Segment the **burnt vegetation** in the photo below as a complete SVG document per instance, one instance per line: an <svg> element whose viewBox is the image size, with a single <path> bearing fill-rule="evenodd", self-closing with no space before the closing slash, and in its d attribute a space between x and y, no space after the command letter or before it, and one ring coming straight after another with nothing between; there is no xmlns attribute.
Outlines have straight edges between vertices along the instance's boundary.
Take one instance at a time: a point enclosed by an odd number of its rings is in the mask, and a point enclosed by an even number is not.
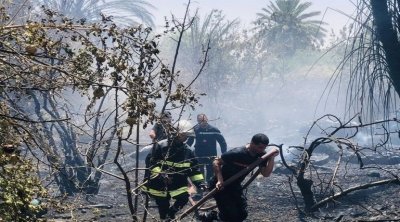
<svg viewBox="0 0 400 222"><path fill-rule="evenodd" d="M296 59L304 57L303 50L321 50L325 31L316 20L305 24L302 19L320 14L315 12L301 16L311 3L277 0L259 14L253 36L234 29L238 21L226 21L220 11L212 11L203 22L197 14L190 15L189 0L184 18L167 20L163 34L157 34L150 27L115 23L112 17L102 14L96 20L74 19L48 8L30 5L25 1L0 1L0 115L0 220L31 221L58 218L69 220L109 220L153 221L158 219L154 205L139 191L144 172L142 147L152 144L143 138L150 125L160 121L161 113L171 110L180 119L188 111L199 107L202 96L209 94L208 101L213 104L222 103L244 115L253 116L259 111L230 105L231 100L219 100L245 83L260 88L264 80L296 81L289 69L296 66ZM297 214L280 213L281 221L306 219L343 220L349 215L343 213L333 216L323 211L342 207L340 201L355 197L359 191L375 189L378 194L389 186L397 190L397 196L389 197L398 200L400 155L400 137L398 113L399 84L399 1L360 1L357 5L359 12L345 38L334 44L344 56L331 79L328 91L338 83L348 83L345 118L328 113L315 120L304 133L304 141L299 145L288 144L288 152L281 147L281 165L274 171L282 181L273 184L276 188L283 184L290 204ZM373 203L355 202L368 211L359 217L352 215L350 220L365 219L372 215L377 220L399 220L400 216L391 203L376 210L371 210ZM289 47L296 44L296 35L302 35L303 47ZM265 219L262 212L249 216L249 220ZM253 183L258 183L254 175L249 189L262 193ZM291 20L286 18L290 13L282 9L291 9L298 14ZM146 12L146 23L152 23ZM284 42L278 42L286 31ZM160 47L164 39L168 47ZM191 216L185 215L187 220L196 220ZM272 215L268 220L279 220ZM169 133L173 133L172 127L168 125Z"/></svg>
<svg viewBox="0 0 400 222"><path fill-rule="evenodd" d="M340 119L333 115L325 115L314 122L307 134L303 146L288 147L294 149L296 154L294 158L297 162L288 163L283 155L281 155L283 164L290 172L289 181L295 181L302 195L304 209L298 209L306 214L316 211L327 204L332 203L341 198L353 192L382 185L391 184L394 186L399 186L398 170L399 158L398 144L392 144L393 140L398 141L398 131L390 131L389 128L398 124L398 119L385 120L368 123L361 122L359 118L355 117L346 122L342 122ZM375 135L365 134L369 139L367 143L361 144L355 140L366 128L370 128ZM365 177L364 183L354 183L353 178L346 176L351 171L359 177ZM325 125L327 120L330 122L329 126ZM300 208L298 203L296 200L296 206ZM375 138L375 143L370 139Z"/></svg>

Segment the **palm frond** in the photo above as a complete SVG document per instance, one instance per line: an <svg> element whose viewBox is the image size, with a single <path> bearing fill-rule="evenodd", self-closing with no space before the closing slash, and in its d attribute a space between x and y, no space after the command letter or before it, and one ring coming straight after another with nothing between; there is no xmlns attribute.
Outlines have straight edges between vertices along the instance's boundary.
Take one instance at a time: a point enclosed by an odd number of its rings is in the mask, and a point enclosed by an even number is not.
<svg viewBox="0 0 400 222"><path fill-rule="evenodd" d="M101 19L101 15L102 13L113 17L116 22L121 24L128 25L143 23L149 26L154 26L154 18L148 9L156 8L149 3L143 0L111 0L106 2L102 0L37 0L37 5L42 4L46 7L57 11L69 17L77 19L84 19L88 21L97 21Z"/></svg>

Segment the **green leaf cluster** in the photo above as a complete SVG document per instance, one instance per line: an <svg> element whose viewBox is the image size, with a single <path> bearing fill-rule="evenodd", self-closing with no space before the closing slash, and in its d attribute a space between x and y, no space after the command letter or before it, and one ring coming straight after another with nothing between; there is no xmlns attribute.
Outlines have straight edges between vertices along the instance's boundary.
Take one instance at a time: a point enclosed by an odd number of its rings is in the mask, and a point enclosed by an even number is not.
<svg viewBox="0 0 400 222"><path fill-rule="evenodd" d="M43 205L39 205L32 202L35 198L41 198L46 196L46 192L35 172L36 169L29 160L25 159L19 155L18 146L19 137L13 127L11 122L3 118L0 121L0 220L9 221L31 221L36 218L36 214L43 210ZM2 114L7 111L3 102L0 106L0 113Z"/></svg>

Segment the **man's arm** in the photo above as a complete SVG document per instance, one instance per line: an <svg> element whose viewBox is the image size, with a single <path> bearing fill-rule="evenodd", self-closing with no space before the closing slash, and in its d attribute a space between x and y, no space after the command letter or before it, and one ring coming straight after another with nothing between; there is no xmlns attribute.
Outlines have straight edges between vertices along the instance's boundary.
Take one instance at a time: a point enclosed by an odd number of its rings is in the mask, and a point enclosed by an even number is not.
<svg viewBox="0 0 400 222"><path fill-rule="evenodd" d="M279 152L276 152L275 155L274 155L269 158L268 159L265 164L265 166L261 168L261 174L265 177L269 177L271 174L273 170L274 164L274 160L275 156L279 155Z"/></svg>
<svg viewBox="0 0 400 222"><path fill-rule="evenodd" d="M216 187L219 191L222 187L222 185L224 181L222 175L221 168L223 164L223 160L219 157L218 157L214 159L213 163L214 175L215 175L217 179Z"/></svg>
<svg viewBox="0 0 400 222"><path fill-rule="evenodd" d="M222 134L218 129L217 132L218 130L218 134L216 134L216 138L218 143L219 143L221 151L221 153L225 153L227 150L227 144Z"/></svg>
<svg viewBox="0 0 400 222"><path fill-rule="evenodd" d="M157 142L156 140L158 135L157 135L159 132L159 123L155 123L155 124L152 129L151 129L149 133L149 137L151 138L153 142Z"/></svg>
<svg viewBox="0 0 400 222"><path fill-rule="evenodd" d="M154 129L151 129L149 133L149 136L152 140L154 142L156 137L156 133Z"/></svg>
<svg viewBox="0 0 400 222"><path fill-rule="evenodd" d="M150 151L146 157L145 164L146 162L146 167L150 167L156 164L161 160L163 159L162 154L161 146L157 143L155 143L151 146L153 146Z"/></svg>
<svg viewBox="0 0 400 222"><path fill-rule="evenodd" d="M186 144L190 147L193 145L195 138L196 137L191 136L189 137L188 138L186 142Z"/></svg>

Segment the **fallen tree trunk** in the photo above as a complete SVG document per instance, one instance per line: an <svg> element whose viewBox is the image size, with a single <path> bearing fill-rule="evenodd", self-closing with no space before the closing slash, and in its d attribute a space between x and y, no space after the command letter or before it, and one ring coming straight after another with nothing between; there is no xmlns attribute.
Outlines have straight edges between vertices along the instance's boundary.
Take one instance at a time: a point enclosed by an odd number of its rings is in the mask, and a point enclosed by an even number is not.
<svg viewBox="0 0 400 222"><path fill-rule="evenodd" d="M400 185L400 181L397 177L396 179L390 179L372 182L372 183L365 184L358 186L352 187L342 191L342 192L335 194L320 201L313 205L311 208L313 210L317 209L328 202L338 198L346 195L354 191L365 189L369 189L368 188L382 185L386 184L395 183Z"/></svg>

